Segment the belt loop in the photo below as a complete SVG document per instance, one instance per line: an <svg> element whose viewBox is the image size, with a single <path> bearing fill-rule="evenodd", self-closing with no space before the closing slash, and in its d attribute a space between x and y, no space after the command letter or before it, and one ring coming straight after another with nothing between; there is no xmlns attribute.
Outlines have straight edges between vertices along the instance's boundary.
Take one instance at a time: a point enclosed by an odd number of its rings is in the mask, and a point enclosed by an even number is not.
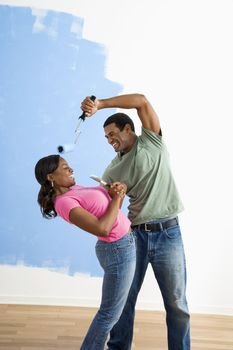
<svg viewBox="0 0 233 350"><path fill-rule="evenodd" d="M163 225L163 223L161 222L159 222L160 230L163 231L164 230Z"/></svg>

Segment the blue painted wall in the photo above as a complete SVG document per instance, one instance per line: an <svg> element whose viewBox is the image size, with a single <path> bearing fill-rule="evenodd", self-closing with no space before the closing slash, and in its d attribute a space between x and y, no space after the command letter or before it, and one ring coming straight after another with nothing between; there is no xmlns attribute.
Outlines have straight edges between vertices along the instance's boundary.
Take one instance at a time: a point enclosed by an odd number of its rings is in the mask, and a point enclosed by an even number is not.
<svg viewBox="0 0 233 350"><path fill-rule="evenodd" d="M89 273L96 276L102 275L94 250L96 238L63 221L59 218L48 220L43 219L36 201L39 187L34 177L34 166L38 159L49 154L57 153L57 146L61 143L72 142L74 138L74 131L80 111L80 104L84 96L94 94L100 98L117 94L123 89L120 85L105 78L106 56L102 45L82 38L83 19L66 14L48 11L42 21L43 25L42 30L36 30L36 18L30 8L23 8L0 6L0 136L1 158L1 183L2 187L0 229L0 264L16 264L20 262L28 266L47 267L56 269L65 268L70 275L78 272ZM93 185L93 181L89 178L90 173L100 175L114 154L105 140L102 125L106 117L115 110L102 111L95 117L86 121L82 126L82 132L75 151L64 156L75 170L77 182L83 185ZM71 28L74 24L79 29L74 33Z"/></svg>

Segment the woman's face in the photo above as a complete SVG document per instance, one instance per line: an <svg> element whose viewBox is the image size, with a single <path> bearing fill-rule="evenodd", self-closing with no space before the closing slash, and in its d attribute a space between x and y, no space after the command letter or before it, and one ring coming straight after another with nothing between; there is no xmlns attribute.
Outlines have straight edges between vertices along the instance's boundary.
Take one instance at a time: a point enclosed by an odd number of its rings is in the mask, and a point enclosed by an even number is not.
<svg viewBox="0 0 233 350"><path fill-rule="evenodd" d="M48 175L48 180L53 182L53 184L54 188L57 193L57 194L61 194L67 192L69 188L75 184L75 181L72 168L70 168L66 160L62 158L60 158L58 168L52 173Z"/></svg>

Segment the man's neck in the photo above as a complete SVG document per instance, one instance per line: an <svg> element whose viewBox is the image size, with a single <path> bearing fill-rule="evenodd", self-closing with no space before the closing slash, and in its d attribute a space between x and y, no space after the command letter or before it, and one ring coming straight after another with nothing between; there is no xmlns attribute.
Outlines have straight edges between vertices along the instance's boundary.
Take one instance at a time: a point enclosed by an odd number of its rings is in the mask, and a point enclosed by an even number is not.
<svg viewBox="0 0 233 350"><path fill-rule="evenodd" d="M138 137L135 133L132 137L132 142L130 142L129 146L126 150L122 151L120 151L120 155L123 156L131 151L131 150L134 146L138 138Z"/></svg>

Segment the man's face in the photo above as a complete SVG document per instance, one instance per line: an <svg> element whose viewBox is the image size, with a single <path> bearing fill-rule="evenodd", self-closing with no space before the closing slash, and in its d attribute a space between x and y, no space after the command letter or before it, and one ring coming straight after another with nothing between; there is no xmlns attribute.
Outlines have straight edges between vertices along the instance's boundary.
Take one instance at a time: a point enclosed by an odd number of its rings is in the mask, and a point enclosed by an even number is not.
<svg viewBox="0 0 233 350"><path fill-rule="evenodd" d="M115 123L111 123L104 128L105 136L107 139L109 144L114 148L115 152L121 152L126 153L131 149L130 134L131 129L129 125L127 123L125 126L123 130L122 131L117 127Z"/></svg>

